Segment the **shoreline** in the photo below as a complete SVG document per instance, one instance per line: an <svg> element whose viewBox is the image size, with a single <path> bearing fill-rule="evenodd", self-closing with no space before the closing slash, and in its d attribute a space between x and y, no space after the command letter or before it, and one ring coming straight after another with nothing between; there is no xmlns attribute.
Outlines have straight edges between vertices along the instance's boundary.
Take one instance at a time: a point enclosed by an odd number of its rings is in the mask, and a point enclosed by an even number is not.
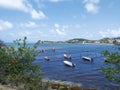
<svg viewBox="0 0 120 90"><path fill-rule="evenodd" d="M55 83L64 84L70 86L77 86L81 87L83 85L81 83L77 83L69 81L64 81L60 80L50 79L43 78L42 81L45 82L49 82L53 83L57 84Z"/></svg>
<svg viewBox="0 0 120 90"><path fill-rule="evenodd" d="M42 81L43 83L50 83L49 89L48 90L59 90L59 88L61 88L62 87L63 89L62 90L102 90L100 88L95 88L95 87L82 87L82 83L75 83L75 82L71 82L71 81L62 81L62 80L55 80L55 79L45 79L46 78L42 79ZM53 87L56 87L57 85L58 89L55 89ZM61 89L60 90L61 90Z"/></svg>
<svg viewBox="0 0 120 90"><path fill-rule="evenodd" d="M120 89L120 87L117 83L116 85L114 84L114 86L110 86L113 85L112 83L110 84L105 84L104 86L100 87L84 87L82 83L78 83L70 81L65 81L52 79L44 78L43 77L42 82L47 83L48 82L53 84L57 84L64 85L70 87L79 87L80 89L81 90L81 89L84 90L84 89L87 90L106 90L106 88L110 90L114 90L114 89L118 88ZM112 89L112 88L113 88L113 89Z"/></svg>
<svg viewBox="0 0 120 90"><path fill-rule="evenodd" d="M42 81L43 85L48 85L47 87L49 88L45 89L46 90L59 90L60 89L61 90L60 88L64 88L62 90L115 90L113 89L120 90L120 87L119 86L113 87L104 87L100 88L90 87L80 87L83 85L79 83L76 83L68 81L56 80L43 78ZM19 87L7 85L4 85L0 84L0 90L17 90L21 88ZM46 86L42 86L44 87ZM119 88L117 89L115 88Z"/></svg>
<svg viewBox="0 0 120 90"><path fill-rule="evenodd" d="M87 90L101 90L100 86L99 88L97 87L83 87L83 84L82 83L78 83L70 81L65 81L52 79L44 78L43 77L42 82L46 83L49 82L49 83L62 85L70 87L79 87L80 89L81 90L81 89L84 90L84 89ZM75 88L75 90L76 90L76 89ZM78 88L78 90L79 90L79 89Z"/></svg>

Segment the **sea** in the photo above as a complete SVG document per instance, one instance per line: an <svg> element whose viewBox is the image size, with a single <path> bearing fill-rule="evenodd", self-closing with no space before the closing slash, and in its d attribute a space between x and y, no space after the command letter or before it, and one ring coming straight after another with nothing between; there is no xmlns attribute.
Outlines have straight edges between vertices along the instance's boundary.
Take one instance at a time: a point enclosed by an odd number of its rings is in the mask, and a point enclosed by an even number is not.
<svg viewBox="0 0 120 90"><path fill-rule="evenodd" d="M65 44L64 43L60 44L40 44L38 48L37 47L37 51L39 51L42 49L46 50L45 51L39 54L34 62L36 64L40 65L41 68L44 73L44 79L49 80L53 80L59 82L65 82L66 84L70 84L79 85L80 87L87 88L95 88L98 90L120 90L120 84L114 83L116 82L111 82L106 79L104 74L101 72L101 68L106 67L106 63L104 61L105 56L102 53L102 51L107 50L111 52L119 52L118 49L119 46L114 45L110 44L67 44L69 43ZM68 59L65 59L63 55L65 53L71 56L72 57L69 61L75 64L75 67L68 67L62 62ZM93 62L86 61L82 59L82 56L85 56L93 58ZM49 61L45 60L44 57L47 56L51 59ZM27 45L29 46L33 46L33 43L29 44ZM51 49L53 48L57 49L54 51ZM11 45L13 44L9 44L7 45Z"/></svg>

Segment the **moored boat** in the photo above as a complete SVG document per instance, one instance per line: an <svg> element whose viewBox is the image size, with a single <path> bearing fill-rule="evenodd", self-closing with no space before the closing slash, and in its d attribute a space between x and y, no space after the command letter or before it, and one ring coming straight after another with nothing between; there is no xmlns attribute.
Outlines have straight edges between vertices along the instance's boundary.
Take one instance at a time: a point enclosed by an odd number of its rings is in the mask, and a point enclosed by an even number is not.
<svg viewBox="0 0 120 90"><path fill-rule="evenodd" d="M55 51L56 49L57 48L52 48L52 51Z"/></svg>
<svg viewBox="0 0 120 90"><path fill-rule="evenodd" d="M75 67L75 64L69 61L63 61L65 65L72 67Z"/></svg>
<svg viewBox="0 0 120 90"><path fill-rule="evenodd" d="M40 49L41 54L42 53L46 51L44 49Z"/></svg>
<svg viewBox="0 0 120 90"><path fill-rule="evenodd" d="M92 62L94 60L90 57L82 56L82 59Z"/></svg>
<svg viewBox="0 0 120 90"><path fill-rule="evenodd" d="M69 59L71 59L71 56L67 55L68 54L63 54L64 58Z"/></svg>
<svg viewBox="0 0 120 90"><path fill-rule="evenodd" d="M47 56L45 56L44 59L48 61L51 59Z"/></svg>

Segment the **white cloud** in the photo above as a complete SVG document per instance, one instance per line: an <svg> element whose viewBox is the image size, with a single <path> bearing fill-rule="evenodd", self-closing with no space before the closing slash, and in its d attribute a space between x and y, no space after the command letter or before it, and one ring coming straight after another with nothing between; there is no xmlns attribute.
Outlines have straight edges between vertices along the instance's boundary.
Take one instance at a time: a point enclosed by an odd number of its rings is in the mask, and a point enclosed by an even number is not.
<svg viewBox="0 0 120 90"><path fill-rule="evenodd" d="M7 29L11 29L13 27L12 23L11 23L7 21L0 20L0 31Z"/></svg>
<svg viewBox="0 0 120 90"><path fill-rule="evenodd" d="M37 11L33 9L30 13L31 13L32 18L37 19L42 19L46 18L45 14L41 11Z"/></svg>
<svg viewBox="0 0 120 90"><path fill-rule="evenodd" d="M120 36L120 28L116 29L111 30L113 29L108 29L105 31L106 30L100 31L99 30L99 34L103 37L116 37Z"/></svg>
<svg viewBox="0 0 120 90"><path fill-rule="evenodd" d="M60 25L56 23L56 24L53 25L57 28L61 27L60 26Z"/></svg>
<svg viewBox="0 0 120 90"><path fill-rule="evenodd" d="M20 25L23 27L27 27L30 28L31 27L35 27L36 25L36 23L31 21L28 22Z"/></svg>
<svg viewBox="0 0 120 90"><path fill-rule="evenodd" d="M65 0L41 0L44 1L54 2L58 2L63 1Z"/></svg>
<svg viewBox="0 0 120 90"><path fill-rule="evenodd" d="M63 30L64 29L68 29L72 28L79 29L81 28L81 25L79 24L71 24L67 25L62 25Z"/></svg>
<svg viewBox="0 0 120 90"><path fill-rule="evenodd" d="M58 2L63 0L48 0L52 2Z"/></svg>
<svg viewBox="0 0 120 90"><path fill-rule="evenodd" d="M50 34L51 33L56 36L58 35L61 36L65 36L66 35L66 31L64 29L60 30L61 29L56 29L54 30L50 30Z"/></svg>
<svg viewBox="0 0 120 90"><path fill-rule="evenodd" d="M87 3L85 6L86 10L89 12L94 13L98 13L99 8L97 8L99 7L91 3Z"/></svg>
<svg viewBox="0 0 120 90"><path fill-rule="evenodd" d="M56 23L55 22L54 27L55 29L49 31L53 34L55 35L59 35L62 36L66 35L66 33L65 28L66 30L65 26L62 26Z"/></svg>
<svg viewBox="0 0 120 90"><path fill-rule="evenodd" d="M98 4L100 1L101 0L89 0L93 3Z"/></svg>
<svg viewBox="0 0 120 90"><path fill-rule="evenodd" d="M41 19L46 18L46 16L42 11L38 11L34 9L30 3L26 0L0 0L0 7L9 9L18 10L25 12L30 14L33 19Z"/></svg>
<svg viewBox="0 0 120 90"><path fill-rule="evenodd" d="M25 5L24 0L0 0L0 7L6 8L9 9L13 9L25 11L28 11L28 7Z"/></svg>
<svg viewBox="0 0 120 90"><path fill-rule="evenodd" d="M85 0L82 2L87 3L93 3L97 4L101 1L99 0Z"/></svg>
<svg viewBox="0 0 120 90"><path fill-rule="evenodd" d="M95 14L99 12L99 8L98 3L99 5L100 0L84 0L86 10L88 11L86 12L94 13Z"/></svg>
<svg viewBox="0 0 120 90"><path fill-rule="evenodd" d="M66 35L66 33L64 29L61 30L57 29L54 31L59 35Z"/></svg>

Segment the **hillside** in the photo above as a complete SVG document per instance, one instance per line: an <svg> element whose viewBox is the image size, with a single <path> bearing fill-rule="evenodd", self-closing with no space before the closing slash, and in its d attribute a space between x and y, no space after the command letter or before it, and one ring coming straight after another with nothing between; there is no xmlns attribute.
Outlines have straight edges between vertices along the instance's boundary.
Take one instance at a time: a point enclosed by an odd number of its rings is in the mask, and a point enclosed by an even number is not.
<svg viewBox="0 0 120 90"><path fill-rule="evenodd" d="M97 40L90 40L82 38L77 38L71 39L64 41L42 41L40 42L44 44L49 43L99 43L97 44L101 43L114 44L120 44L120 37L110 38L106 38L108 37Z"/></svg>
<svg viewBox="0 0 120 90"><path fill-rule="evenodd" d="M81 38L74 38L76 39L71 39L64 42L69 43L79 43L88 42L92 40L89 40Z"/></svg>

